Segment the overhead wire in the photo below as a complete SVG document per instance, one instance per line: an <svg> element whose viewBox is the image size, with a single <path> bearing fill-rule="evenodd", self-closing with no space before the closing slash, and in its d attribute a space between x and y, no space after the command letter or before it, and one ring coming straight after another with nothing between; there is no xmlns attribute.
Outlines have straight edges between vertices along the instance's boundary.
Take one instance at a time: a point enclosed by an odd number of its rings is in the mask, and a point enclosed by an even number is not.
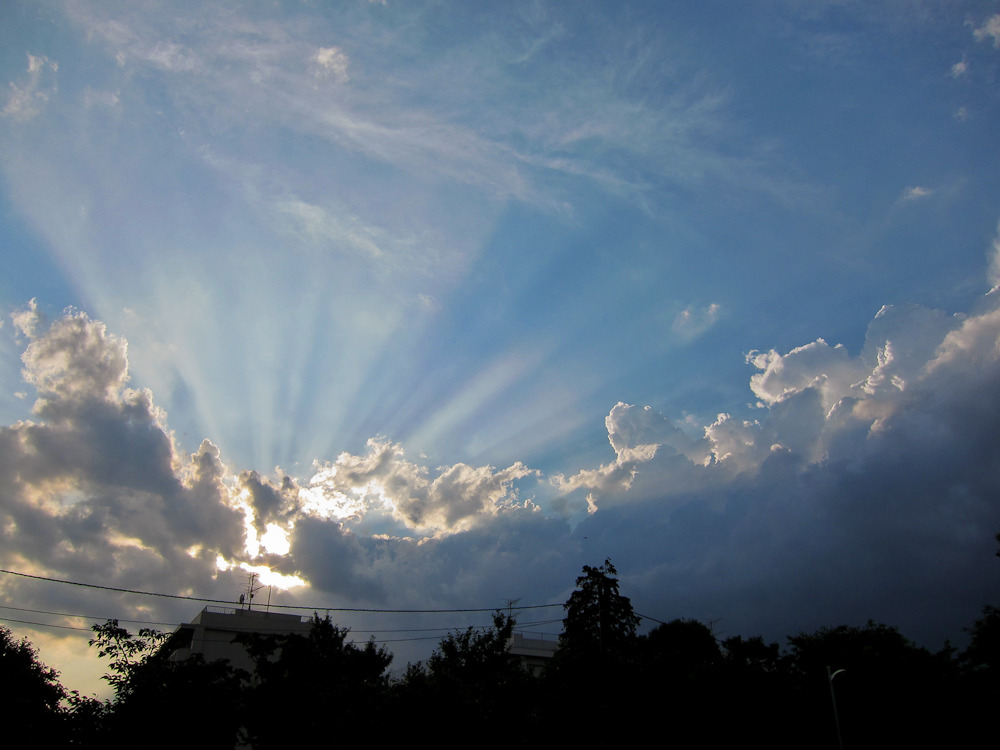
<svg viewBox="0 0 1000 750"><path fill-rule="evenodd" d="M560 604L525 605L512 607L431 609L384 609L270 604L270 608L302 611L385 614L424 614L489 613L506 610L510 612L563 606ZM0 569L0 573L28 579L98 590L220 605L230 608L236 603L231 601L125 588L56 578L6 569ZM361 629L358 633L382 634L427 632L435 635L389 638L378 638L378 643L398 643L428 640L438 640L456 632L461 632L471 627L477 630L485 630L490 626L475 625L471 626L445 626L430 628ZM113 619L123 623L160 626L175 629L189 623L183 623L100 617L92 615L17 607L10 605L0 605L0 609L38 614L105 622ZM0 617L0 621L32 626L89 632L94 628L56 624ZM517 624L517 630L522 631L528 628L553 624L562 620L552 619ZM364 641L353 641L358 646Z"/></svg>
<svg viewBox="0 0 1000 750"><path fill-rule="evenodd" d="M0 569L0 573L26 578L87 588L124 593L230 606L235 603L231 600L225 600L123 588L43 576L4 569ZM500 607L478 608L424 609L395 609L334 607L323 605L297 605L271 604L270 608L309 611L397 614L433 614L493 612L504 609ZM557 607L563 607L561 602L551 604L527 605L505 608L511 610L524 610Z"/></svg>
<svg viewBox="0 0 1000 750"><path fill-rule="evenodd" d="M455 632L461 632L470 627L476 630L486 630L491 626L443 626L432 628L399 628L363 629L356 632L371 634L434 633L434 635L393 638L377 638L378 643L397 643L439 639ZM50 611L4 605L0 605L1 609L71 618L106 622L113 619L118 622L131 624L164 626L174 629L190 624L170 622L101 617L76 613ZM93 627L81 627L31 621L0 617L0 622L9 622L28 625L74 630L85 632L93 631ZM560 620L547 620L523 623L517 623L517 630L521 631L534 626L553 624ZM356 645L363 645L364 641L350 641Z"/></svg>

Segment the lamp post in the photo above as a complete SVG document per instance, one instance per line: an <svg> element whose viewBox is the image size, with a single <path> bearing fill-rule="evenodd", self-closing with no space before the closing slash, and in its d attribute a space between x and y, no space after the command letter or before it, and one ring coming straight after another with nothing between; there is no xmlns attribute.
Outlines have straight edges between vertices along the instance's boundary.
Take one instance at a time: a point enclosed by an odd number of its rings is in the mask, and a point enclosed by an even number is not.
<svg viewBox="0 0 1000 750"><path fill-rule="evenodd" d="M832 704L838 740L838 746L840 750L843 750L843 746L835 693L833 685L833 678L846 670L839 669L833 672L828 664L827 669L828 682L830 690Z"/></svg>

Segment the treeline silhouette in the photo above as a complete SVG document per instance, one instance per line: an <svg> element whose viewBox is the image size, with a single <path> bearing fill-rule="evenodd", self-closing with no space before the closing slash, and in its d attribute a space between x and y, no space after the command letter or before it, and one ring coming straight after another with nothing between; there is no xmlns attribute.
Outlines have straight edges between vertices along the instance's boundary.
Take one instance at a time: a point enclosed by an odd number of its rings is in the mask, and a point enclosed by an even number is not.
<svg viewBox="0 0 1000 750"><path fill-rule="evenodd" d="M861 627L843 625L789 637L784 648L758 636L717 639L708 626L690 619L674 619L641 636L629 599L621 594L612 563L585 567L565 608L560 648L541 672L531 672L507 650L516 624L510 616L496 612L492 628L457 631L445 637L427 661L408 665L401 677L389 679L390 652L371 641L361 647L348 641L348 630L314 614L309 635L240 636L254 666L251 671L236 669L227 661L207 662L200 656L174 660L169 635L149 629L131 633L113 620L94 626L91 644L107 662L113 697L105 702L63 689L55 671L40 663L33 645L0 627L0 705L7 727L38 746L91 748L117 746L265 749L362 741L412 741L420 737L447 746L471 743L524 746L548 742L589 744L654 743L686 747L720 747L756 741L778 748L844 748L970 746L989 738L1000 693L1000 609L989 606L969 629L969 646L960 652L947 645L936 653L916 645L890 626L870 621Z"/></svg>

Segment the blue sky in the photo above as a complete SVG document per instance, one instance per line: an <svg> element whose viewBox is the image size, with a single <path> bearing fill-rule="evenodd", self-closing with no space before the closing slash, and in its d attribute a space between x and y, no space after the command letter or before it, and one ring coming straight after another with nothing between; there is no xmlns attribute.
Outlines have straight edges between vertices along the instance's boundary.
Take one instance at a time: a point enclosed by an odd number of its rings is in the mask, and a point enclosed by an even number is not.
<svg viewBox="0 0 1000 750"><path fill-rule="evenodd" d="M0 412L4 568L45 575L228 597L242 564L265 566L304 582L284 593L288 600L362 606L496 607L510 597L536 603L564 600L580 566L612 557L641 611L654 617L723 618L730 633L778 638L811 627L878 618L938 647L998 597L992 535L1000 530L994 425L1000 413L1000 314L992 288L1000 281L1000 4L995 2L469 3L433 2L250 3L13 2L0 9ZM0 579L5 596L72 613L63 591ZM77 641L38 628L26 632L69 663ZM108 598L108 617L154 605ZM176 623L194 614L157 603L155 615ZM271 550L253 543L270 528Z"/></svg>

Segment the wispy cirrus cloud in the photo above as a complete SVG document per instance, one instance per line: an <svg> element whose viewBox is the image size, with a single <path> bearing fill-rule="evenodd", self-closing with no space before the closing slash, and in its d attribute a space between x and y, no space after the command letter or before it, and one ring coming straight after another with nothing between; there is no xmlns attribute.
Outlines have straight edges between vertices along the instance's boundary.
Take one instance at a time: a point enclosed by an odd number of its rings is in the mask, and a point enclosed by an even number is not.
<svg viewBox="0 0 1000 750"><path fill-rule="evenodd" d="M27 59L26 79L19 83L12 81L8 83L8 93L5 104L0 112L0 117L8 118L21 123L25 123L37 116L56 89L55 75L58 71L58 63L43 55L36 56L28 52Z"/></svg>
<svg viewBox="0 0 1000 750"><path fill-rule="evenodd" d="M721 304L713 302L706 307L699 309L690 305L675 316L672 326L673 332L684 342L690 341L700 336L710 329L717 322L722 311Z"/></svg>
<svg viewBox="0 0 1000 750"><path fill-rule="evenodd" d="M900 202L908 202L917 200L931 196L934 192L931 188L920 186L912 186L904 189L904 190L899 199Z"/></svg>
<svg viewBox="0 0 1000 750"><path fill-rule="evenodd" d="M341 83L346 83L349 79L348 73L349 61L347 55L337 47L322 47L316 51L311 58L316 67L315 74L319 78L331 76Z"/></svg>

